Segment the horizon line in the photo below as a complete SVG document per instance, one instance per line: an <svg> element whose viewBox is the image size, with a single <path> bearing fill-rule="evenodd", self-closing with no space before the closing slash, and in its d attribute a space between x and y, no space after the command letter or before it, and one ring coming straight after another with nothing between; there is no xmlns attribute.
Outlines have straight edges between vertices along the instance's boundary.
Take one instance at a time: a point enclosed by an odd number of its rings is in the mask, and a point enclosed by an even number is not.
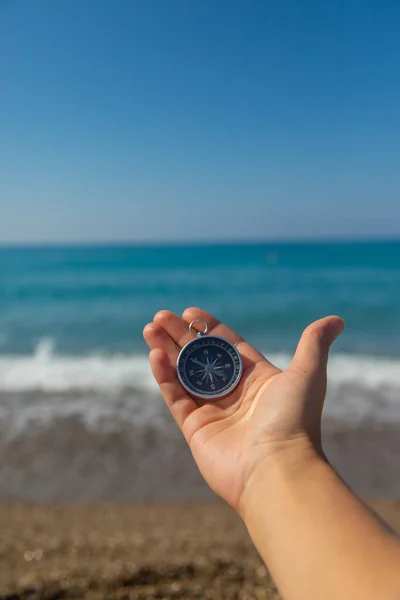
<svg viewBox="0 0 400 600"><path fill-rule="evenodd" d="M253 239L249 238L231 239L203 239L191 240L187 239L177 240L113 240L68 240L58 241L54 240L36 241L0 241L0 249L15 248L65 248L136 247L181 246L187 247L192 246L232 246L275 245L327 244L354 244L377 243L396 243L400 242L400 234L396 236L363 236L355 237L349 236L315 237L309 238L305 237L271 238L257 238Z"/></svg>

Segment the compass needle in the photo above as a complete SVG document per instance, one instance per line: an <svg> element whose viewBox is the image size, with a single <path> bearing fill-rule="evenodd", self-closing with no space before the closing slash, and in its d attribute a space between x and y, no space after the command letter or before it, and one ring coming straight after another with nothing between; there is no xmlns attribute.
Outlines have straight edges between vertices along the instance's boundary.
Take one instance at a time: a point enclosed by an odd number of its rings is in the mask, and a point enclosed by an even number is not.
<svg viewBox="0 0 400 600"><path fill-rule="evenodd" d="M190 360L194 363L201 367L206 368L207 365L199 360L195 358L191 358Z"/></svg>

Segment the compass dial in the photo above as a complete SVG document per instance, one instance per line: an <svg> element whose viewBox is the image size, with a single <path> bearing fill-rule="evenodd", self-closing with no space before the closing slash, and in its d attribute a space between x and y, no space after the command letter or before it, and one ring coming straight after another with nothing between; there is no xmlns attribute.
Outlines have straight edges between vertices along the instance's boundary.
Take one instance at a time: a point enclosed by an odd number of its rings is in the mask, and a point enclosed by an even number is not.
<svg viewBox="0 0 400 600"><path fill-rule="evenodd" d="M229 342L222 338L207 335L195 339L188 343L181 351L178 358L177 367L178 376L181 383L190 394L205 399L216 399L227 395L238 385L242 371L242 363L240 355L236 348Z"/></svg>

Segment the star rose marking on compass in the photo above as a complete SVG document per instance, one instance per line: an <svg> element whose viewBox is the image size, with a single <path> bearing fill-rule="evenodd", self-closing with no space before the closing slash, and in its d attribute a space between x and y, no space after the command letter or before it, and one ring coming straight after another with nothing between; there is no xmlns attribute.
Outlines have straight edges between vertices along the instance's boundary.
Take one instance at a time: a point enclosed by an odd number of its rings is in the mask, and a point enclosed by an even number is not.
<svg viewBox="0 0 400 600"><path fill-rule="evenodd" d="M201 381L207 380L209 378L211 384L214 384L214 376L216 381L220 378L224 383L228 379L224 373L219 370L224 369L224 365L220 364L219 357L212 357L207 356L204 362L196 358L189 359L195 364L201 368L194 372L201 377Z"/></svg>

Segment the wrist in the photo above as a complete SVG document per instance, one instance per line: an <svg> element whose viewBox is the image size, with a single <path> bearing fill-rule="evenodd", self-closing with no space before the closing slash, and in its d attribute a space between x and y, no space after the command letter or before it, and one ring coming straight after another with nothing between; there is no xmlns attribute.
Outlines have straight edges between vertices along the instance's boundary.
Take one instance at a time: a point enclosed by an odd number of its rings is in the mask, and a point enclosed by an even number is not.
<svg viewBox="0 0 400 600"><path fill-rule="evenodd" d="M249 473L238 504L238 512L247 526L253 512L261 504L268 509L268 498L271 494L282 493L282 485L290 487L297 479L306 477L318 465L324 464L330 468L323 454L317 451L313 444L305 436L278 444L273 451L268 451L267 455L255 462Z"/></svg>

